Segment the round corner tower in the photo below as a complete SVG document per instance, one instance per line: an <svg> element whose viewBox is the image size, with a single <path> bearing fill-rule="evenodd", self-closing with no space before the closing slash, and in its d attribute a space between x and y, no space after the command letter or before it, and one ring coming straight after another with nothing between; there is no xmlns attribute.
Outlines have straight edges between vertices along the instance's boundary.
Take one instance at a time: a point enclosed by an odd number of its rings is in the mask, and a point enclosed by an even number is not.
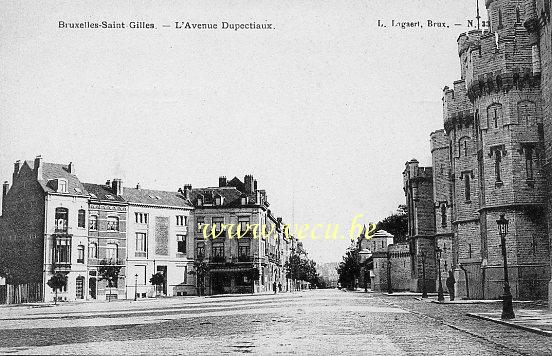
<svg viewBox="0 0 552 356"><path fill-rule="evenodd" d="M484 298L496 298L502 294L502 257L496 220L504 213L509 221L510 231L506 237L508 260L511 277L512 294L518 298L538 298L547 294L547 282L549 278L549 252L547 231L545 218L546 184L543 172L544 146L540 76L540 68L535 68L530 35L523 25L525 8L522 1L506 0L486 0L490 23L490 32L482 33L480 37L469 44L466 61L465 80L468 97L473 105L473 133L478 174L482 272L484 276ZM456 137L461 155L461 137Z"/></svg>

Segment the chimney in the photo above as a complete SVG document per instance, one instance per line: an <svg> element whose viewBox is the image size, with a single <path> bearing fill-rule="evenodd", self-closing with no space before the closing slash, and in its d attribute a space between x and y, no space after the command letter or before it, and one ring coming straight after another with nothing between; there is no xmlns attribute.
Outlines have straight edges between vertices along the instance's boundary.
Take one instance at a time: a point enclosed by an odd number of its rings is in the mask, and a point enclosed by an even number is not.
<svg viewBox="0 0 552 356"><path fill-rule="evenodd" d="M257 189L257 180L254 180L254 191L258 190Z"/></svg>
<svg viewBox="0 0 552 356"><path fill-rule="evenodd" d="M190 199L190 194L192 189L192 185L190 184L185 184L183 188L183 193L186 198L186 199Z"/></svg>
<svg viewBox="0 0 552 356"><path fill-rule="evenodd" d="M279 217L278 216L277 221L278 228L280 228L282 224L282 219L283 218Z"/></svg>
<svg viewBox="0 0 552 356"><path fill-rule="evenodd" d="M18 160L14 163L14 167L13 178L12 182L16 182L15 181L18 175L20 169L21 163L21 162L22 161Z"/></svg>
<svg viewBox="0 0 552 356"><path fill-rule="evenodd" d="M252 175L247 175L244 177L244 181L245 193L250 194L254 192L254 180Z"/></svg>
<svg viewBox="0 0 552 356"><path fill-rule="evenodd" d="M42 163L42 158L39 154L35 159L34 167L36 174L37 180L42 180L42 168L43 170Z"/></svg>
<svg viewBox="0 0 552 356"><path fill-rule="evenodd" d="M256 202L258 205L262 204L261 199L261 193L260 191L256 191Z"/></svg>
<svg viewBox="0 0 552 356"><path fill-rule="evenodd" d="M141 187L140 183L137 183L136 188L137 189L141 189Z"/></svg>
<svg viewBox="0 0 552 356"><path fill-rule="evenodd" d="M75 174L75 167L73 162L70 162L68 166L68 172L71 174Z"/></svg>
<svg viewBox="0 0 552 356"><path fill-rule="evenodd" d="M124 193L123 192L122 180L120 179L115 178L112 182L112 191L115 195L120 196Z"/></svg>
<svg viewBox="0 0 552 356"><path fill-rule="evenodd" d="M107 180L105 184L107 187L111 188L111 181L109 180Z"/></svg>
<svg viewBox="0 0 552 356"><path fill-rule="evenodd" d="M225 176L221 176L220 178L219 176L219 187L225 187L227 184L227 178Z"/></svg>
<svg viewBox="0 0 552 356"><path fill-rule="evenodd" d="M6 197L9 190L9 185L8 181L4 181L3 185L2 204L2 210L0 211L0 215L4 214L5 211Z"/></svg>

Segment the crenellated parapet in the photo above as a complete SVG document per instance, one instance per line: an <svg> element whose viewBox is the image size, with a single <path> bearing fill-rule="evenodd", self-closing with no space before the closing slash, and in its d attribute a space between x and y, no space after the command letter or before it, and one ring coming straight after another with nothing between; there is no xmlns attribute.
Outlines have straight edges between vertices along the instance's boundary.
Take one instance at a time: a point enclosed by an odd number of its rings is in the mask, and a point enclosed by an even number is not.
<svg viewBox="0 0 552 356"><path fill-rule="evenodd" d="M463 80L454 81L454 89L444 88L443 93L443 105L444 127L447 135L456 127L468 127L472 125L474 120L473 110L473 106L467 96L466 92L465 81Z"/></svg>

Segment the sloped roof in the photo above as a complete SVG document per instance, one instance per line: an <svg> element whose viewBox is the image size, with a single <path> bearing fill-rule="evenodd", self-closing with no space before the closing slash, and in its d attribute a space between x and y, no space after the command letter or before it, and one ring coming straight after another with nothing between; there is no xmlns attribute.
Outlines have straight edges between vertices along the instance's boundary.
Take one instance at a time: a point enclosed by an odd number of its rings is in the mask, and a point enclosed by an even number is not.
<svg viewBox="0 0 552 356"><path fill-rule="evenodd" d="M123 197L115 195L110 188L105 185L89 183L83 183L86 190L90 195L92 200L102 200L116 202L125 202Z"/></svg>
<svg viewBox="0 0 552 356"><path fill-rule="evenodd" d="M68 184L67 189L67 194L82 196L87 196L88 194L82 183L74 174L69 173L68 165L42 162L41 164L42 168L42 179L38 181L43 190L47 193L57 193L54 188L53 181L60 178L66 179ZM31 170L35 171L34 161L24 161L29 166Z"/></svg>
<svg viewBox="0 0 552 356"><path fill-rule="evenodd" d="M247 195L239 191L236 187L230 186L220 187L198 188L193 189L190 193L190 200L195 206L199 196L202 196L204 200L203 205L215 204L215 196L220 195L223 199L221 207L236 207L241 206L241 197L245 197Z"/></svg>
<svg viewBox="0 0 552 356"><path fill-rule="evenodd" d="M170 206L191 208L192 206L187 201L184 195L179 192L164 191L156 190L140 189L125 187L123 189L123 199L130 203L150 205Z"/></svg>

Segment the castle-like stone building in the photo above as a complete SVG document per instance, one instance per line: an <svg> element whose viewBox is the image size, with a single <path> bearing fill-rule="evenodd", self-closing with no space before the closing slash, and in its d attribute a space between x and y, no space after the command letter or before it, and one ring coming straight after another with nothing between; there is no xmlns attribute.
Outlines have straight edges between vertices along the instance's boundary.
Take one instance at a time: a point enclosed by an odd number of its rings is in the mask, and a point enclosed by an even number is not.
<svg viewBox="0 0 552 356"><path fill-rule="evenodd" d="M420 254L431 255L429 279L433 280L438 267L444 276L449 269L455 271L458 293L463 297L494 299L503 293L503 261L497 222L502 213L509 222L509 234L505 237L511 289L514 298L529 299L546 298L549 292L550 270L550 237L552 233L552 168L552 51L550 21L550 0L486 0L490 26L488 30L473 30L458 37L458 51L460 66L460 79L454 82L453 88L445 87L443 94L443 109L444 129L433 132L430 138L433 167L419 167L416 160L407 161L404 173L404 187L409 213L409 232L412 261L412 290L420 290L419 272Z"/></svg>

